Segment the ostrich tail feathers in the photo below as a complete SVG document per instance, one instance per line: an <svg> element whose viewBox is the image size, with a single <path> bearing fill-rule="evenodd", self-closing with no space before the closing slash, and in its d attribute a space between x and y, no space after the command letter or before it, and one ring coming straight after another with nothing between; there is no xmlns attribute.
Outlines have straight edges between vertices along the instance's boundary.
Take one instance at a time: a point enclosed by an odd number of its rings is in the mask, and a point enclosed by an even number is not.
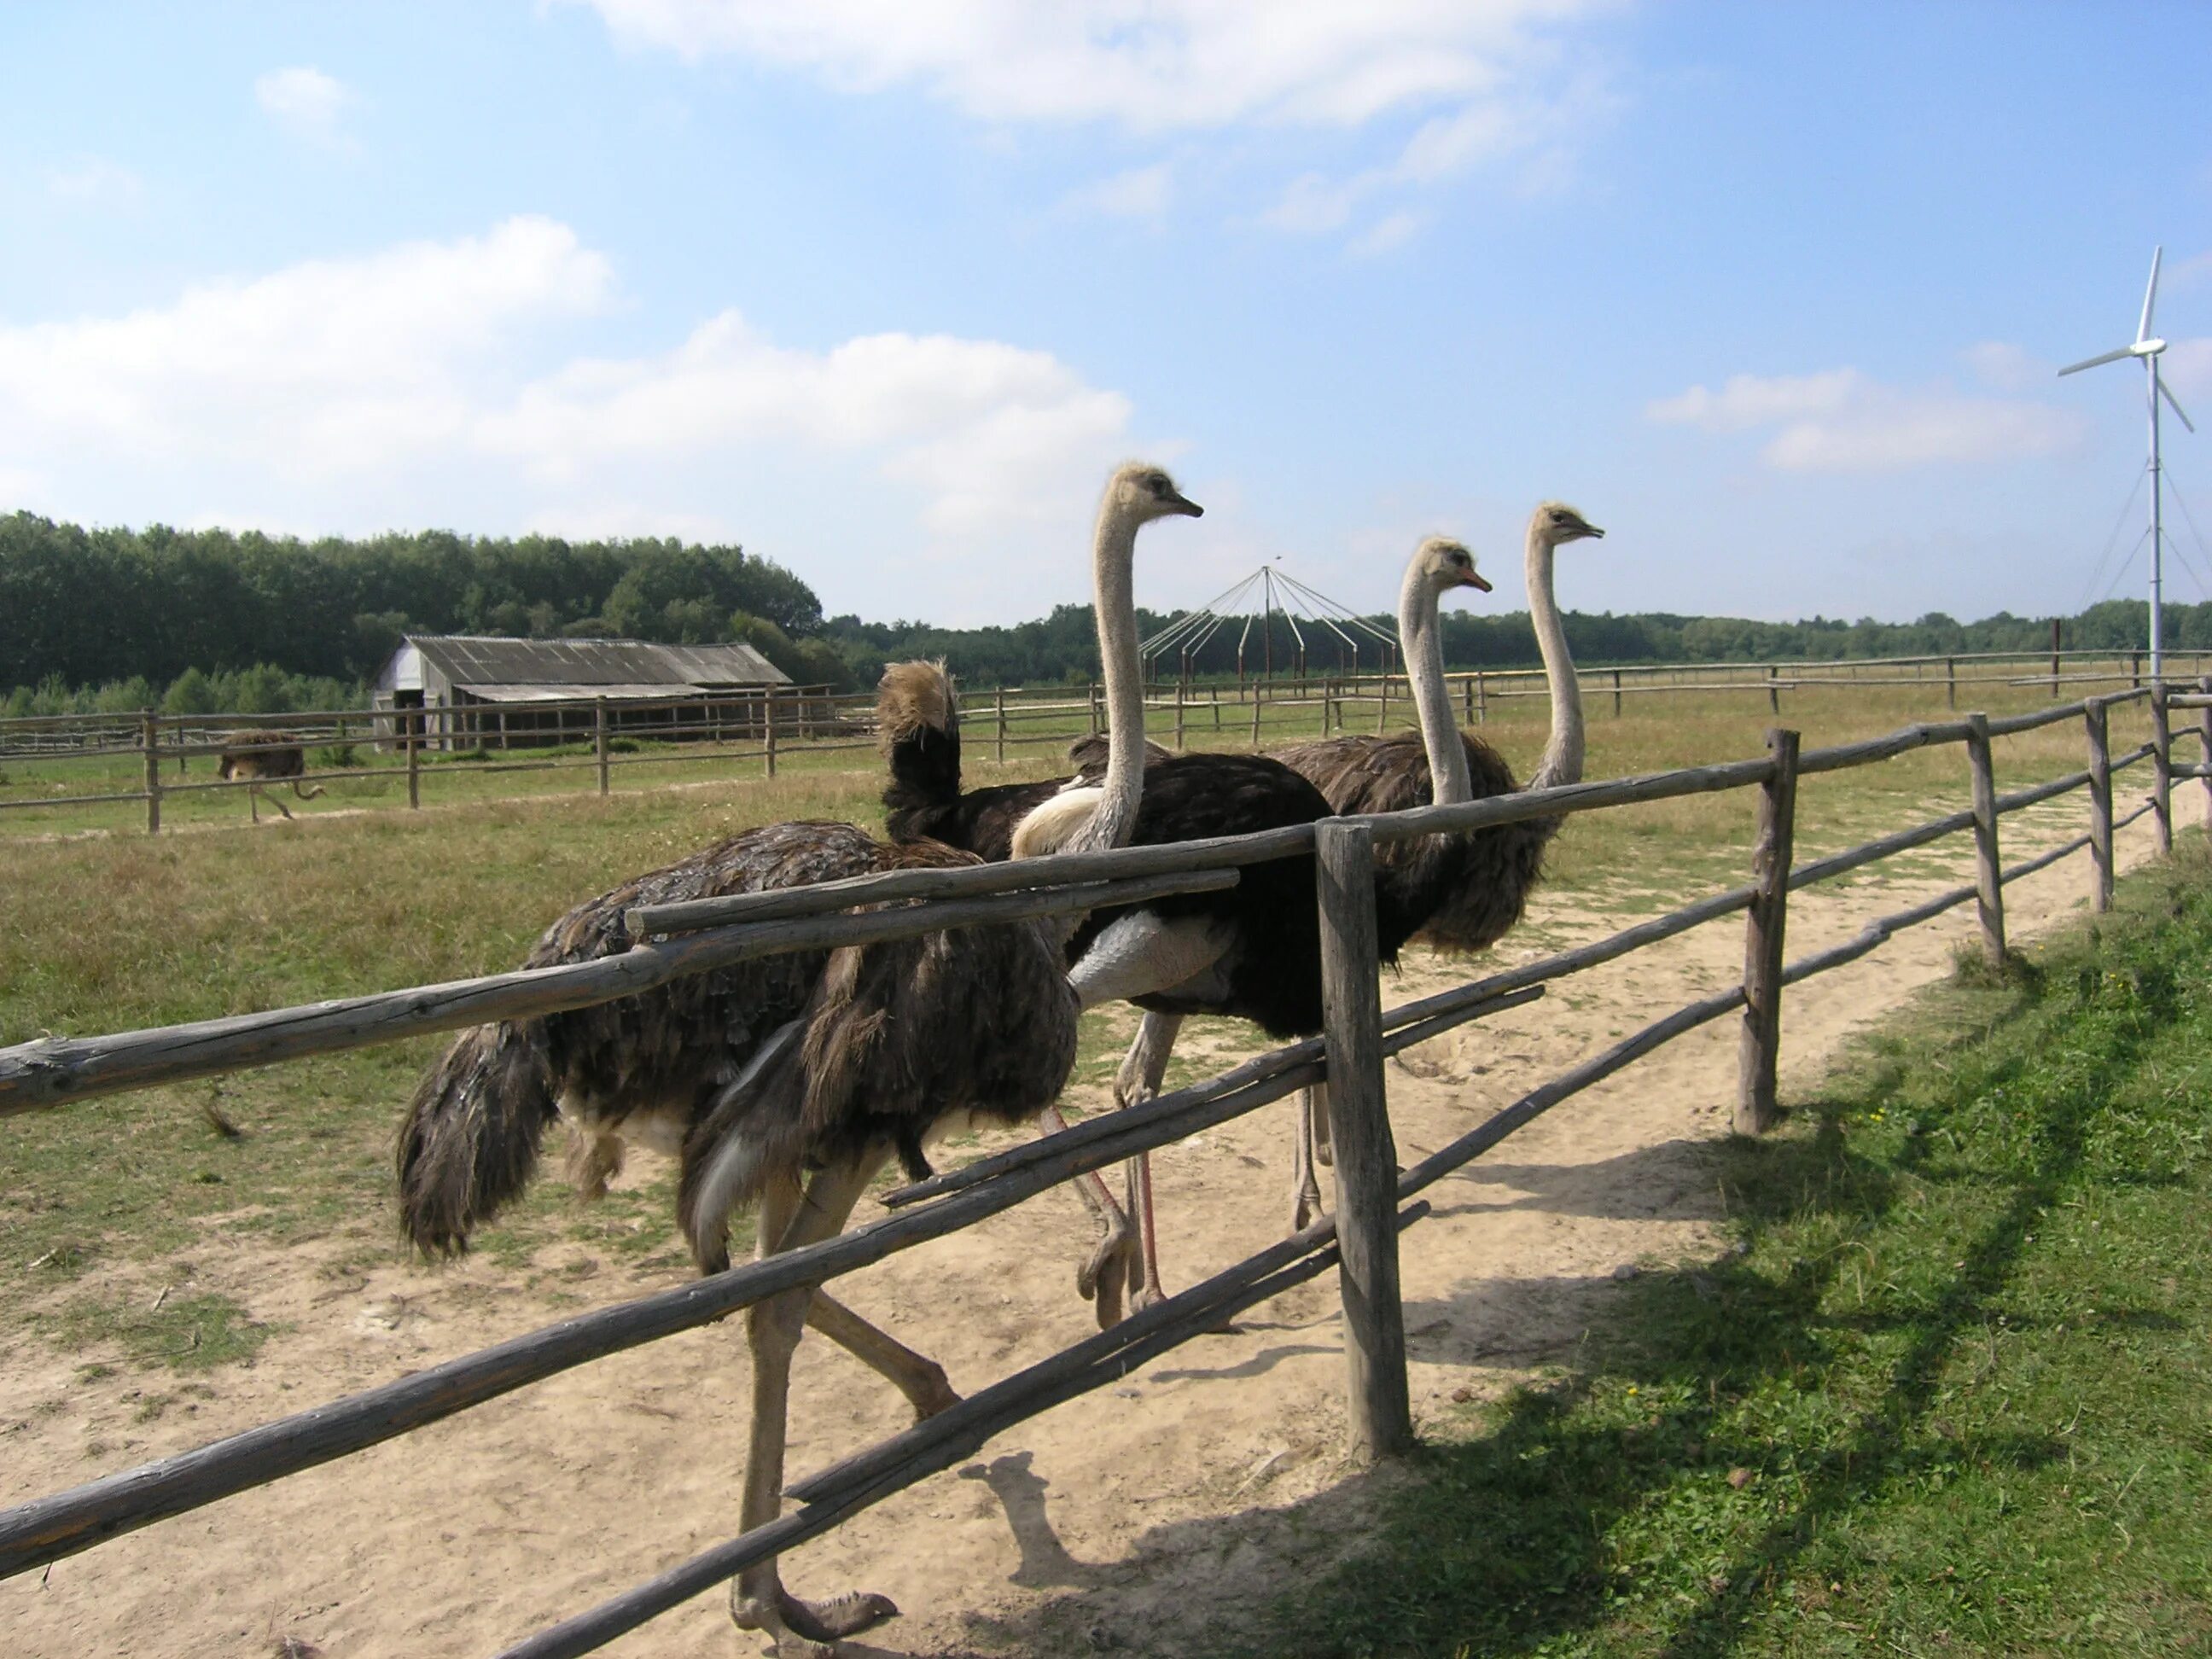
<svg viewBox="0 0 2212 1659"><path fill-rule="evenodd" d="M957 706L952 681L941 662L914 661L888 666L879 685L878 704L879 744L889 763L890 776L882 797L894 839L933 833L932 815L957 806L962 788Z"/></svg>
<svg viewBox="0 0 2212 1659"><path fill-rule="evenodd" d="M545 1129L557 1109L543 1024L526 1020L476 1027L459 1035L416 1091L402 1124L398 1154L401 1222L408 1238L426 1255L456 1255L465 1250L471 1231L520 1194L535 1166Z"/></svg>
<svg viewBox="0 0 2212 1659"><path fill-rule="evenodd" d="M717 1091L707 1112L688 1133L682 1151L678 1199L678 1222L702 1273L719 1273L729 1266L728 1232L730 1216L757 1199L771 1170L801 1167L806 1152L806 1131L797 1106L803 1090L800 1042L807 1022L801 1017L775 1029L754 1052L736 1077Z"/></svg>

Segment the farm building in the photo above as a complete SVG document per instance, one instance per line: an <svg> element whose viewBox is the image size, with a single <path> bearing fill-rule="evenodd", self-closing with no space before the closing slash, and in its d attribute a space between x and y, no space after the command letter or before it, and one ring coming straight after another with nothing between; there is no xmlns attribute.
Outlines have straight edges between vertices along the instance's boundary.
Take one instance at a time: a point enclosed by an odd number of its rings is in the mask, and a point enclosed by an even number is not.
<svg viewBox="0 0 2212 1659"><path fill-rule="evenodd" d="M434 748L514 747L577 740L592 733L597 700L605 700L611 729L682 726L681 736L742 736L763 730L769 696L787 691L792 682L754 647L737 643L678 647L626 639L523 639L487 636L408 635L376 678L372 702L378 711L422 710L425 742ZM396 721L378 721L380 738L392 738Z"/></svg>

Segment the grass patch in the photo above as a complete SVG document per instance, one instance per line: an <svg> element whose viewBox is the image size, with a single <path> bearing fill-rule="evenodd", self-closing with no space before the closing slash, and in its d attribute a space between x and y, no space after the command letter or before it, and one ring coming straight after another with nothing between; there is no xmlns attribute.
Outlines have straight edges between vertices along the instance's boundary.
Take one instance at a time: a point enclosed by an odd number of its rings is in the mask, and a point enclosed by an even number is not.
<svg viewBox="0 0 2212 1659"><path fill-rule="evenodd" d="M158 1306L142 1301L126 1301L112 1293L96 1293L76 1297L33 1322L58 1346L74 1348L112 1343L140 1367L166 1366L178 1371L195 1371L250 1361L264 1342L283 1328L252 1320L239 1304L221 1294L173 1295L161 1298Z"/></svg>
<svg viewBox="0 0 2212 1659"><path fill-rule="evenodd" d="M1274 1610L1257 1651L1322 1655L2182 1652L2212 1645L2212 1576L2200 1499L2212 1470L2212 1249L2204 1219L2212 1194L2212 863L2193 836L2178 862L2130 881L2117 915L2033 952L2021 971L1946 986L1858 1050L1774 1139L1715 1152L1740 1240L1720 1265L1643 1274L1613 1293L1577 1360L1541 1386L1429 1425L1413 1480L1382 1498L1368 1548Z"/></svg>

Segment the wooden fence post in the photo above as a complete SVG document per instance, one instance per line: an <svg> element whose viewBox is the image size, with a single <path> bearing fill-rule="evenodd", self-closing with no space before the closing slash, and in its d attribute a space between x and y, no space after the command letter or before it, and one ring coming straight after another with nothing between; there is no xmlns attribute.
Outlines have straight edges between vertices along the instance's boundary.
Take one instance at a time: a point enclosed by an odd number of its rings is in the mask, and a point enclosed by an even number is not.
<svg viewBox="0 0 2212 1659"><path fill-rule="evenodd" d="M2130 652L2130 689L2140 689L2142 683L2142 653L2139 651Z"/></svg>
<svg viewBox="0 0 2212 1659"><path fill-rule="evenodd" d="M772 686L768 689L766 709L766 732L764 748L765 776L772 780L777 775L778 726L777 690Z"/></svg>
<svg viewBox="0 0 2212 1659"><path fill-rule="evenodd" d="M158 834L161 827L161 785L159 769L158 730L156 719L151 708L142 710L141 720L144 767L144 785L147 800L147 829L149 835Z"/></svg>
<svg viewBox="0 0 2212 1659"><path fill-rule="evenodd" d="M1183 682L1179 678L1176 684L1174 748L1180 753L1185 747L1185 695Z"/></svg>
<svg viewBox="0 0 2212 1659"><path fill-rule="evenodd" d="M1213 730L1218 733L1221 731L1220 688L1218 683L1210 687Z"/></svg>
<svg viewBox="0 0 2212 1659"><path fill-rule="evenodd" d="M1259 750L1261 740L1261 702L1260 695L1260 683L1255 679L1253 684L1251 734L1251 743L1253 750L1255 753Z"/></svg>
<svg viewBox="0 0 2212 1659"><path fill-rule="evenodd" d="M427 718L427 711L423 709L410 710L405 717L406 743L406 778L409 810L420 810L420 754Z"/></svg>
<svg viewBox="0 0 2212 1659"><path fill-rule="evenodd" d="M1007 721L1006 690L1002 684L996 688L994 696L995 708L996 759L1000 762L1005 761L1007 738Z"/></svg>
<svg viewBox="0 0 2212 1659"><path fill-rule="evenodd" d="M2100 699L2092 698L2086 702L2084 717L2090 776L2091 847L2094 871L2092 908L2098 914L2110 910L2113 892L2113 853L2112 791L2106 705Z"/></svg>
<svg viewBox="0 0 2212 1659"><path fill-rule="evenodd" d="M611 793L611 769L607 700L604 696L594 699L594 751L597 765L599 792L604 798Z"/></svg>
<svg viewBox="0 0 2212 1659"><path fill-rule="evenodd" d="M1334 1141L1351 1449L1357 1457L1375 1458L1404 1452L1413 1443L1395 1222L1397 1164L1386 1100L1382 1048L1372 832L1364 825L1325 819L1316 825L1329 1105Z"/></svg>
<svg viewBox="0 0 2212 1659"><path fill-rule="evenodd" d="M2060 695L2062 664L2061 657L2062 624L2060 619L2053 618L2051 623L2051 694L2054 700Z"/></svg>
<svg viewBox="0 0 2212 1659"><path fill-rule="evenodd" d="M1977 712L1968 714L1969 734L1966 745L1972 769L1972 805L1977 863L1977 890L1978 909L1985 953L1991 967L2002 970L2007 956L1993 757L1986 713Z"/></svg>
<svg viewBox="0 0 2212 1659"><path fill-rule="evenodd" d="M2203 781L2207 799L2207 833L2212 833L2212 705L2200 710L2200 763L2206 769ZM2198 680L2199 692L2212 697L2212 676Z"/></svg>
<svg viewBox="0 0 2212 1659"><path fill-rule="evenodd" d="M1612 671L1613 702L1613 714L1615 719L1622 718L1623 712L1622 672L1617 668Z"/></svg>
<svg viewBox="0 0 2212 1659"><path fill-rule="evenodd" d="M1486 724L1486 685L1482 671L1478 671L1474 678L1476 698L1475 720L1477 724Z"/></svg>
<svg viewBox="0 0 2212 1659"><path fill-rule="evenodd" d="M1777 727L1767 733L1776 775L1761 790L1753 864L1755 895L1747 917L1744 982L1746 999L1740 1046L1739 1090L1733 1125L1737 1133L1759 1134L1771 1126L1776 1108L1780 1029L1780 1005L1789 878L1793 861L1795 802L1801 734Z"/></svg>
<svg viewBox="0 0 2212 1659"><path fill-rule="evenodd" d="M1475 676L1470 675L1464 678L1462 683L1463 702L1463 725L1473 725L1475 721Z"/></svg>
<svg viewBox="0 0 2212 1659"><path fill-rule="evenodd" d="M1376 734L1379 737L1386 734L1390 689L1390 675L1386 669L1381 676L1377 719Z"/></svg>
<svg viewBox="0 0 2212 1659"><path fill-rule="evenodd" d="M1778 665L1769 664L1766 668L1767 687L1771 713L1779 714Z"/></svg>
<svg viewBox="0 0 2212 1659"><path fill-rule="evenodd" d="M1956 709L1957 678L1955 656L1947 656L1945 659L1947 671L1947 708Z"/></svg>
<svg viewBox="0 0 2212 1659"><path fill-rule="evenodd" d="M1095 737L1101 731L1099 701L1099 688L1096 681L1087 683L1087 708L1090 733Z"/></svg>
<svg viewBox="0 0 2212 1659"><path fill-rule="evenodd" d="M2151 689L2153 787L2154 817L2157 851L2161 855L2170 855L2172 847L2171 734L2166 699L2168 691L2163 680L2154 680Z"/></svg>

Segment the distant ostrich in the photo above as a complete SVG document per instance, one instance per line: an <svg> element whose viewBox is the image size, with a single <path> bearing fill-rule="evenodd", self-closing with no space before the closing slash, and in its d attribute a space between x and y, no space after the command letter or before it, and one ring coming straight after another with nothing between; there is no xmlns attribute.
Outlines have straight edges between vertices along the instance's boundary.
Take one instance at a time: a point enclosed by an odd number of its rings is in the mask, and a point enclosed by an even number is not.
<svg viewBox="0 0 2212 1659"><path fill-rule="evenodd" d="M1312 785L1279 762L1258 755L1178 755L1147 763L1131 561L1097 562L1096 605L1108 715L1108 759L1102 779L1079 775L1061 786L1015 785L961 792L957 702L941 664L901 664L886 673L884 730L891 775L884 796L891 835L943 837L990 859L1036 856L1094 842L1159 844L1308 823L1329 814L1328 802ZM1091 914L1070 943L1071 976L1084 1007L1124 1000L1168 1019L1146 1025L1170 1031L1189 1012L1227 1013L1251 1020L1278 1039L1311 1035L1322 1028L1314 863L1310 856L1244 866L1236 888ZM1140 1223L1136 1241L1117 1231L1110 1217L1097 1249L1079 1273L1079 1289L1096 1299L1102 1325L1118 1317L1121 1283L1138 1254L1134 1306L1146 1306L1160 1296L1148 1159L1141 1154L1129 1164L1129 1206ZM1145 1060L1155 1091L1167 1054ZM1134 823L1127 831L1112 819L1133 802ZM1117 1104L1139 1097L1117 1084Z"/></svg>
<svg viewBox="0 0 2212 1659"><path fill-rule="evenodd" d="M403 1123L398 1155L402 1224L425 1253L450 1253L522 1191L556 1115L579 1130L585 1184L601 1188L632 1139L673 1145L680 1159L678 1219L703 1272L727 1265L729 1216L757 1202L757 1249L763 1257L836 1236L872 1176L894 1153L915 1172L930 1135L979 1119L1013 1124L1049 1112L1075 1061L1079 1006L1066 976L1062 928L1029 922L975 927L888 944L775 956L683 979L613 1004L476 1028L459 1036L417 1090ZM804 885L882 871L970 866L975 856L931 842L886 845L844 823L791 823L750 830L578 906L546 931L526 962L530 968L598 959L625 951L624 915L632 906ZM790 1364L803 1326L810 1324L896 1384L921 1418L956 1401L943 1370L819 1291L799 1289L751 1308L746 1322L754 1368L751 1432L740 1523L749 1531L780 1513ZM884 1597L860 1594L810 1604L784 1591L773 1559L741 1573L732 1591L732 1614L741 1627L768 1632L784 1659L823 1659L835 1642L896 1612ZM1109 486L1098 538L1124 557L1142 522L1194 508L1172 489L1130 488L1127 468ZM1135 818L1135 802L1118 799L1098 815L1097 847ZM1113 787L1139 788L1141 769L1123 768Z"/></svg>
<svg viewBox="0 0 2212 1659"><path fill-rule="evenodd" d="M280 730L252 729L234 731L224 736L218 762L218 778L224 781L249 781L247 793L252 820L258 823L258 799L264 794L263 782L289 781L296 797L306 801L324 794L321 786L307 787L301 782L305 772L304 744L301 734ZM293 816L282 799L272 793L267 797L289 822Z"/></svg>
<svg viewBox="0 0 2212 1659"><path fill-rule="evenodd" d="M1408 567L1398 607L1401 635L1420 732L1385 738L1343 734L1279 751L1279 758L1315 783L1339 814L1380 813L1437 803L1456 804L1516 790L1511 769L1494 749L1456 726L1444 676L1437 605L1443 592L1463 582L1487 589L1463 546L1437 538L1421 544ZM1474 831L1392 842L1376 848L1378 931L1386 959L1416 935L1449 951L1472 952L1490 947L1518 923L1561 819L1546 818ZM1605 534L1572 507L1548 501L1534 509L1525 536L1525 570L1531 613L1552 697L1550 740L1527 787L1540 789L1580 781L1584 757L1584 728L1578 684L1554 594L1554 556L1559 544ZM1305 1225L1321 1208L1313 1158L1328 1155L1326 1083L1301 1095L1293 1228Z"/></svg>

